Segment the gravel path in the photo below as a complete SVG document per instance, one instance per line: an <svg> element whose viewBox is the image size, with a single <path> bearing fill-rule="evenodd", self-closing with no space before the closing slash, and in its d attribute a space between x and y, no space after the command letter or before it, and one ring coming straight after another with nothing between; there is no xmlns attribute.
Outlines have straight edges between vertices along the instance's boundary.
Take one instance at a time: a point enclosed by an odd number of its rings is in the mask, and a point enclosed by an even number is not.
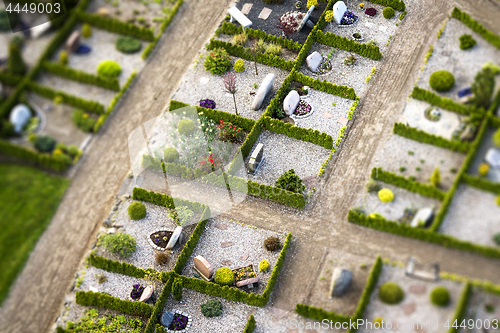
<svg viewBox="0 0 500 333"><path fill-rule="evenodd" d="M266 130L261 133L254 147L259 143L264 143L263 161L259 169L255 175L248 175L248 179L262 184L273 185L276 180L285 172L293 168L299 177L316 176L321 165L329 155L330 151L320 146L288 137L284 135L274 133ZM253 149L244 162L247 163L253 151Z"/></svg>
<svg viewBox="0 0 500 333"><path fill-rule="evenodd" d="M447 234L460 239L488 246L498 247L492 238L495 234L500 233L500 208L495 202L496 196L491 193L482 191L462 184L458 189L453 200L448 213L441 227L440 232Z"/></svg>
<svg viewBox="0 0 500 333"><path fill-rule="evenodd" d="M466 320L473 319L478 324L481 322L485 327L487 324L486 320L489 320L490 326L488 332L495 333L500 332L500 328L494 329L491 327L494 325L493 320L499 320L500 314L500 297L496 295L485 292L475 287L471 299L469 308L465 318ZM462 330L459 332L466 333L483 333L484 331L480 325L474 325L476 327L471 328L466 331ZM491 310L486 308L492 306Z"/></svg>

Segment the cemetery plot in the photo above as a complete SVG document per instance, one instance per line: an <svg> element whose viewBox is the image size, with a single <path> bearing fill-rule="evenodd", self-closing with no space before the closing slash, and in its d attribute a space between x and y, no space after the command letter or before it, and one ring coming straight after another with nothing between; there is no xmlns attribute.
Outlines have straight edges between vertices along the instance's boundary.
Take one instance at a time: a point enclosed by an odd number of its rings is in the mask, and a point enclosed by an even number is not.
<svg viewBox="0 0 500 333"><path fill-rule="evenodd" d="M9 55L9 46L12 41L21 43L20 51L22 58L27 65L31 67L36 65L40 57L56 33L57 32L47 32L41 36L33 37L26 37L20 32L14 34L10 30L6 32L0 31L0 70L4 67Z"/></svg>
<svg viewBox="0 0 500 333"><path fill-rule="evenodd" d="M467 325L471 319L479 325L472 325L475 327L468 327L468 332L475 333L482 333L486 331L495 333L500 332L500 328L493 328L497 326L495 320L499 320L500 297L492 293L489 293L477 287L473 287L472 294L470 298L469 304L465 318Z"/></svg>
<svg viewBox="0 0 500 333"><path fill-rule="evenodd" d="M248 179L261 184L274 185L275 181L283 174L293 168L296 174L302 179L306 177L315 177L323 162L328 158L330 151L320 146L315 144L294 139L282 134L278 134L265 130L260 135L254 147L260 143L264 145L263 161L256 174L249 174ZM253 151L253 150L245 160L247 164Z"/></svg>
<svg viewBox="0 0 500 333"><path fill-rule="evenodd" d="M254 62L244 60L244 72L233 72L235 76L236 92L234 96L230 93L226 92L223 75L213 75L205 69L202 63L202 56L200 53L200 62L190 69L183 75L179 88L173 97L175 99L190 105L200 105L200 101L207 99L215 101L215 109L227 112L233 114L237 114L243 117L256 120L260 118L286 77L289 73L283 70L276 68L267 66L257 63L257 76L255 73L255 66ZM231 57L231 67L234 67L237 61L243 61L235 57ZM205 61L208 53L204 53Z"/></svg>
<svg viewBox="0 0 500 333"><path fill-rule="evenodd" d="M495 183L500 183L500 149L498 145L496 145L494 140L495 134L500 130L493 128L489 128L486 133L482 143L477 152L474 161L469 169L469 173L475 176L478 176Z"/></svg>
<svg viewBox="0 0 500 333"><path fill-rule="evenodd" d="M500 223L498 216L500 216L500 207L496 202L496 195L473 188L466 185L461 185L458 189L454 197L448 213L439 232L467 241L493 247L498 247L500 240Z"/></svg>

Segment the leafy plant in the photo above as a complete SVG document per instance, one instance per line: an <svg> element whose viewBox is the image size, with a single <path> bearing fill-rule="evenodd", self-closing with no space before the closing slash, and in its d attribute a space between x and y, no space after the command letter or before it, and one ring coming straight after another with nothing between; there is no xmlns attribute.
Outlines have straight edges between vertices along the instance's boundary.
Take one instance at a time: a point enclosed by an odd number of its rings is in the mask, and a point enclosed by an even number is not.
<svg viewBox="0 0 500 333"><path fill-rule="evenodd" d="M371 178L366 184L366 189L368 193L377 192L381 189L381 187L379 183L373 179Z"/></svg>
<svg viewBox="0 0 500 333"><path fill-rule="evenodd" d="M179 134L186 136L190 136L191 135L195 132L196 128L196 126L193 120L186 118L180 120L177 126L177 131L178 129Z"/></svg>
<svg viewBox="0 0 500 333"><path fill-rule="evenodd" d="M387 282L383 284L382 284L379 289L378 295L381 300L382 301L387 304L397 304L401 302L403 300L404 296L404 292L403 290L397 283L393 282Z"/></svg>
<svg viewBox="0 0 500 333"><path fill-rule="evenodd" d="M140 284L134 284L133 287L132 292L131 290L130 296L133 300L137 300L140 299L145 288L145 287Z"/></svg>
<svg viewBox="0 0 500 333"><path fill-rule="evenodd" d="M238 114L236 103L235 95L237 91L236 82L236 77L234 73L230 72L229 72L223 77L224 89L226 93L228 93L232 94L235 108L235 112L237 116Z"/></svg>
<svg viewBox="0 0 500 333"><path fill-rule="evenodd" d="M494 146L500 147L500 129L496 130L493 136L493 143L496 145Z"/></svg>
<svg viewBox="0 0 500 333"><path fill-rule="evenodd" d="M96 123L96 119L92 117L87 113L80 109L77 109L73 111L72 116L71 118L73 123L80 129L85 132L93 132L94 127Z"/></svg>
<svg viewBox="0 0 500 333"><path fill-rule="evenodd" d="M329 10L325 12L325 20L326 22L330 22L333 21L333 11L331 10Z"/></svg>
<svg viewBox="0 0 500 333"><path fill-rule="evenodd" d="M67 65L69 61L69 59L67 51L63 50L59 53L59 63L62 65Z"/></svg>
<svg viewBox="0 0 500 333"><path fill-rule="evenodd" d="M186 206L180 206L169 211L168 215L181 226L183 226L190 220L194 213L193 211Z"/></svg>
<svg viewBox="0 0 500 333"><path fill-rule="evenodd" d="M433 172L430 178L430 181L433 186L437 187L440 185L441 181L441 175L439 169L439 167L436 167Z"/></svg>
<svg viewBox="0 0 500 333"><path fill-rule="evenodd" d="M259 271L264 272L268 271L269 267L269 262L266 260L262 260L259 264Z"/></svg>
<svg viewBox="0 0 500 333"><path fill-rule="evenodd" d="M201 304L201 310L202 314L206 317L213 317L220 316L222 313L222 303L218 300L210 300L206 302Z"/></svg>
<svg viewBox="0 0 500 333"><path fill-rule="evenodd" d="M385 7L383 11L383 14L384 18L389 19L391 19L395 14L395 10L391 7Z"/></svg>
<svg viewBox="0 0 500 333"><path fill-rule="evenodd" d="M266 238L264 242L264 247L265 247L267 251L275 251L279 249L281 245L280 242L279 238L275 236L270 236Z"/></svg>
<svg viewBox="0 0 500 333"><path fill-rule="evenodd" d="M356 58L352 55L350 55L350 56L344 59L344 65L346 65L350 66L354 64L356 60Z"/></svg>
<svg viewBox="0 0 500 333"><path fill-rule="evenodd" d="M136 249L136 243L135 238L128 234L122 233L117 233L113 234L109 234L103 235L99 237L100 244L101 244L109 251L114 254L116 254L124 258L129 257Z"/></svg>
<svg viewBox="0 0 500 333"><path fill-rule="evenodd" d="M25 75L28 70L27 66L23 59L21 49L18 44L14 43L9 43L9 55L7 61L7 70L9 73L22 76Z"/></svg>
<svg viewBox="0 0 500 333"><path fill-rule="evenodd" d="M163 251L160 251L155 254L155 261L157 265L162 266L167 264L169 260L169 254Z"/></svg>
<svg viewBox="0 0 500 333"><path fill-rule="evenodd" d="M138 220L143 219L146 215L146 209L145 205L141 202L134 202L129 205L128 210L129 217L134 220Z"/></svg>
<svg viewBox="0 0 500 333"><path fill-rule="evenodd" d="M231 59L227 51L223 48L218 48L211 50L205 59L204 65L205 69L210 71L212 74L216 74L221 75L228 71L231 65Z"/></svg>
<svg viewBox="0 0 500 333"><path fill-rule="evenodd" d="M112 78L118 77L121 73L122 71L121 67L116 61L110 60L104 60L98 65L97 69L97 73L102 76Z"/></svg>
<svg viewBox="0 0 500 333"><path fill-rule="evenodd" d="M176 301L180 301L182 299L183 287L183 282L182 278L175 278L173 283L172 286L172 292L173 296Z"/></svg>
<svg viewBox="0 0 500 333"><path fill-rule="evenodd" d="M455 83L455 79L453 75L453 74L448 71L444 70L440 70L433 72L430 77L429 81L430 87L439 92L445 92L451 90Z"/></svg>
<svg viewBox="0 0 500 333"><path fill-rule="evenodd" d="M96 278L99 284L103 284L104 283L108 280L106 276L102 273L98 273L100 274L95 274L95 278Z"/></svg>
<svg viewBox="0 0 500 333"><path fill-rule="evenodd" d="M430 299L433 304L440 307L443 307L449 304L450 300L450 294L447 288L443 286L436 286L432 291L430 295Z"/></svg>
<svg viewBox="0 0 500 333"><path fill-rule="evenodd" d="M471 49L473 47L477 44L477 42L471 35L467 34L464 34L459 37L460 45L460 49L465 50Z"/></svg>
<svg viewBox="0 0 500 333"><path fill-rule="evenodd" d="M282 53L282 46L277 44L271 43L265 45L265 53L277 56L280 56Z"/></svg>
<svg viewBox="0 0 500 333"><path fill-rule="evenodd" d="M230 122L225 122L221 120L218 126L218 127L220 131L220 137L222 141L235 142L239 141L241 138L243 133L241 128L238 127L234 125Z"/></svg>
<svg viewBox="0 0 500 333"><path fill-rule="evenodd" d="M471 103L477 107L487 109L490 107L495 85L495 74L491 67L485 67L476 74L474 81L471 86L471 90L473 94L472 98Z"/></svg>
<svg viewBox="0 0 500 333"><path fill-rule="evenodd" d="M238 34L233 36L233 42L235 45L244 46L248 39L248 38L247 34L243 32L244 33Z"/></svg>
<svg viewBox="0 0 500 333"><path fill-rule="evenodd" d="M83 38L90 38L92 35L92 28L90 24L86 23L85 22L82 26L82 31L81 33Z"/></svg>
<svg viewBox="0 0 500 333"><path fill-rule="evenodd" d="M496 244L500 246L500 233L498 233L493 236L493 240Z"/></svg>
<svg viewBox="0 0 500 333"><path fill-rule="evenodd" d="M117 50L123 53L128 54L132 54L136 53L140 51L142 47L142 45L140 41L132 37L126 36L120 36L116 41L115 45Z"/></svg>
<svg viewBox="0 0 500 333"><path fill-rule="evenodd" d="M488 174L490 167L488 163L482 163L479 165L478 172L481 177L486 177Z"/></svg>
<svg viewBox="0 0 500 333"><path fill-rule="evenodd" d="M42 135L44 136L36 136L35 142L34 143L34 147L40 152L52 152L54 149L56 145L56 141L53 137L46 135Z"/></svg>
<svg viewBox="0 0 500 333"><path fill-rule="evenodd" d="M381 202L388 203L393 201L394 199L394 194L390 189L384 188L378 192L378 196Z"/></svg>
<svg viewBox="0 0 500 333"><path fill-rule="evenodd" d="M310 9L310 7L314 5L316 9L318 6L318 0L307 0L307 8Z"/></svg>
<svg viewBox="0 0 500 333"><path fill-rule="evenodd" d="M295 172L294 169L290 169L290 170L281 175L277 181L275 181L275 186L279 188L285 189L285 190L297 193L302 193L305 189L305 185L303 185L302 180Z"/></svg>
<svg viewBox="0 0 500 333"><path fill-rule="evenodd" d="M225 267L221 267L215 272L214 279L215 283L216 283L223 286L232 286L234 282L234 275L232 271L229 268Z"/></svg>
<svg viewBox="0 0 500 333"><path fill-rule="evenodd" d="M234 70L239 73L244 71L245 69L245 65L244 60L240 59L239 59L235 62L234 66Z"/></svg>

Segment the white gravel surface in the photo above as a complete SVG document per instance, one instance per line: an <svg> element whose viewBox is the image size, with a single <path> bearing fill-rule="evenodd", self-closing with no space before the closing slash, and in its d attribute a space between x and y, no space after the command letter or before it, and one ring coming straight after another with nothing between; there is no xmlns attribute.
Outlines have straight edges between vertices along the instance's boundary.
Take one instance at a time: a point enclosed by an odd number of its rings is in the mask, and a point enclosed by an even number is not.
<svg viewBox="0 0 500 333"><path fill-rule="evenodd" d="M496 233L500 233L500 208L495 202L496 196L491 193L482 191L462 184L458 189L453 200L448 213L441 227L440 232L447 234L460 239L488 246L498 247L492 238Z"/></svg>
<svg viewBox="0 0 500 333"><path fill-rule="evenodd" d="M262 184L273 185L276 180L285 172L293 168L298 176L302 178L309 176L316 176L321 165L329 155L330 151L318 145L311 143L287 137L287 136L264 130L259 137L259 138L245 161L247 163L253 151L258 143L264 143L263 162L255 175L248 174L248 179Z"/></svg>
<svg viewBox="0 0 500 333"><path fill-rule="evenodd" d="M496 295L485 292L476 287L475 287L471 298L466 317L467 322L471 319L479 325L474 325L474 327L469 329L459 331L462 333L484 333L485 331L480 327L479 323L486 327L488 319L490 328L487 332L496 333L500 332L500 326L495 329L493 327L500 325L500 297ZM492 311L487 311L485 307L489 305L493 307ZM498 325L494 321L496 318Z"/></svg>

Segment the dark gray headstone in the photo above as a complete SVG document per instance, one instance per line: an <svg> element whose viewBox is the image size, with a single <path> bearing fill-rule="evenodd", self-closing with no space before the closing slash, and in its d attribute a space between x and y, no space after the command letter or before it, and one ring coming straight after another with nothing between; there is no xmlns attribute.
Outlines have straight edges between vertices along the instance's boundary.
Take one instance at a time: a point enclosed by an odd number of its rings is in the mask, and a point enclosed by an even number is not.
<svg viewBox="0 0 500 333"><path fill-rule="evenodd" d="M169 311L166 311L162 314L161 319L161 324L166 327L168 327L171 323L174 317L174 313Z"/></svg>

